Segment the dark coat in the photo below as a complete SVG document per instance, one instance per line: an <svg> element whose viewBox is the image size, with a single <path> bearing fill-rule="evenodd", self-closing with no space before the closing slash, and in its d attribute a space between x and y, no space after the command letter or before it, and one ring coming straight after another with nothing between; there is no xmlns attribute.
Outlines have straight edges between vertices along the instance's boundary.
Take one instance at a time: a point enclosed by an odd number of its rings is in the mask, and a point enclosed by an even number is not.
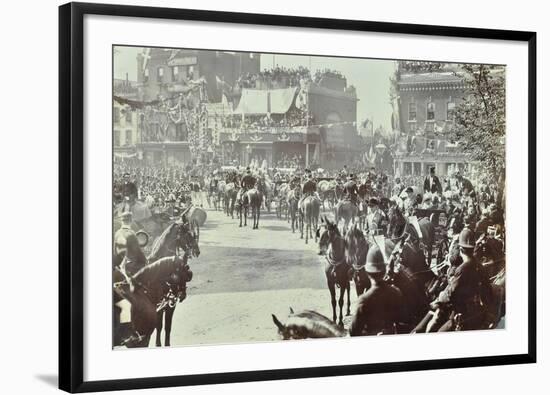
<svg viewBox="0 0 550 395"><path fill-rule="evenodd" d="M347 182L343 186L345 194L348 196L356 196L358 193L358 189L356 183L352 180L351 180Z"/></svg>
<svg viewBox="0 0 550 395"><path fill-rule="evenodd" d="M122 194L124 197L137 198L138 192L136 185L132 182L126 182L122 184L121 189Z"/></svg>
<svg viewBox="0 0 550 395"><path fill-rule="evenodd" d="M254 177L248 174L247 174L242 178L241 183L241 187L245 189L250 189L254 188L256 181Z"/></svg>
<svg viewBox="0 0 550 395"><path fill-rule="evenodd" d="M303 187L302 191L304 195L314 193L316 190L316 183L312 180L307 180L303 186Z"/></svg>
<svg viewBox="0 0 550 395"><path fill-rule="evenodd" d="M384 282L380 284L374 284L369 288L367 292L360 296L357 303L357 309L351 324L350 331L350 336L375 335L381 332L388 333L393 333L393 329L394 323L398 323L403 316L403 306L405 305L401 291L397 288Z"/></svg>
<svg viewBox="0 0 550 395"><path fill-rule="evenodd" d="M441 195L442 193L442 187L440 182L437 176L433 176L433 182L430 188L430 176L429 176L425 178L424 183L424 192L433 193L437 193Z"/></svg>
<svg viewBox="0 0 550 395"><path fill-rule="evenodd" d="M467 321L469 317L479 317L481 313L481 307L480 302L489 306L492 302L492 292L488 278L482 268L474 257L469 257L462 262L454 271L450 273L447 287L438 295L437 302L441 304L452 305L453 310L458 313L462 313Z"/></svg>

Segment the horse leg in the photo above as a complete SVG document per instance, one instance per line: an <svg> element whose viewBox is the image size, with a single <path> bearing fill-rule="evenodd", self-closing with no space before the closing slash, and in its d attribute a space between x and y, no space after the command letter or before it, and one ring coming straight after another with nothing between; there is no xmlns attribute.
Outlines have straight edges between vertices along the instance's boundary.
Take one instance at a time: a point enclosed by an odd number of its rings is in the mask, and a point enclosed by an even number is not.
<svg viewBox="0 0 550 395"><path fill-rule="evenodd" d="M170 337L172 325L173 316L175 309L175 307L170 308L170 307L166 309L165 314L165 341L164 346L168 348L171 344L170 343Z"/></svg>
<svg viewBox="0 0 550 395"><path fill-rule="evenodd" d="M239 215L239 227L242 227L242 209L241 207L238 211Z"/></svg>
<svg viewBox="0 0 550 395"><path fill-rule="evenodd" d="M350 282L348 281L346 281L347 300L347 309L346 316L350 316L351 312L350 307L351 304L350 299Z"/></svg>
<svg viewBox="0 0 550 395"><path fill-rule="evenodd" d="M305 218L306 223L305 228L306 228L305 231L306 235L305 240L305 244L308 244L309 236L310 218L308 217L309 218Z"/></svg>
<svg viewBox="0 0 550 395"><path fill-rule="evenodd" d="M338 325L343 326L343 312L344 298L346 289L346 285L344 284L340 284L340 290L338 303L339 307L339 318Z"/></svg>
<svg viewBox="0 0 550 395"><path fill-rule="evenodd" d="M300 219L299 228L300 226L300 231L301 235L300 238L303 239L304 227L303 219L303 215L300 211L298 214Z"/></svg>
<svg viewBox="0 0 550 395"><path fill-rule="evenodd" d="M330 292L332 309L333 313L333 321L335 324L337 319L336 310L336 298L335 283L333 279L329 278L330 274L327 274L327 284Z"/></svg>
<svg viewBox="0 0 550 395"><path fill-rule="evenodd" d="M161 341L161 333L163 326L163 316L164 310L162 310L157 313L156 333L156 344L157 348L162 346Z"/></svg>

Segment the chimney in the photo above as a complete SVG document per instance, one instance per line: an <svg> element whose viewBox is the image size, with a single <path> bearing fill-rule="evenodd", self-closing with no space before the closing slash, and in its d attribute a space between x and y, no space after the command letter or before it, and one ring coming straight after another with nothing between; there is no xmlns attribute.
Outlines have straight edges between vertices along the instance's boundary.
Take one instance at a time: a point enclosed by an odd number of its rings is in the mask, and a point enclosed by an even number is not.
<svg viewBox="0 0 550 395"><path fill-rule="evenodd" d="M142 78L143 69L144 56L140 53L138 53L137 58L137 82L143 82L143 76Z"/></svg>

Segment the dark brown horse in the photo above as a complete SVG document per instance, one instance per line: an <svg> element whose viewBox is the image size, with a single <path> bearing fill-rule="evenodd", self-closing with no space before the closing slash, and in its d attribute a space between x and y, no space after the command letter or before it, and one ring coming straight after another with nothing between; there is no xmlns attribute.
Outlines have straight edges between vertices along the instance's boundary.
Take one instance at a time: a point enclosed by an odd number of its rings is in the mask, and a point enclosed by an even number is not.
<svg viewBox="0 0 550 395"><path fill-rule="evenodd" d="M407 229L407 233L410 237L410 241L417 244L423 248L428 261L428 265L431 265L431 261L432 251L435 240L435 227L429 218L423 218L417 219L417 225L412 222L402 214L401 210L397 204L391 204L387 211L388 221L388 225L387 232L390 237L397 238L402 234L405 229Z"/></svg>
<svg viewBox="0 0 550 395"><path fill-rule="evenodd" d="M152 250L148 258L148 262L153 262L164 257L174 256L178 256L183 252L186 260L193 257L198 257L200 253L199 245L200 227L193 219L190 223L173 223L155 240ZM173 316L177 302L182 302L186 296L185 287L181 288L186 282L182 282L178 273L175 273L165 285L165 296L161 303L157 307L156 346L161 346L161 332L163 328L163 319L164 317L165 346L170 346L170 335Z"/></svg>
<svg viewBox="0 0 550 395"><path fill-rule="evenodd" d="M253 221L253 229L258 229L259 225L260 213L263 197L261 192L256 188L252 188L246 192L245 197L248 206L251 212ZM246 225L246 217L245 219L245 227Z"/></svg>
<svg viewBox="0 0 550 395"><path fill-rule="evenodd" d="M121 343L129 348L136 347L147 347L149 343L151 334L157 328L157 307L162 301L165 296L165 291L164 284L172 279L174 275L178 275L180 283L185 291L185 284L192 279L192 273L189 268L186 257L173 256L162 258L140 269L137 273L123 281L115 284L115 292L130 302L131 306L131 335ZM169 330L167 333L167 341L169 344ZM180 297L185 299L185 294Z"/></svg>
<svg viewBox="0 0 550 395"><path fill-rule="evenodd" d="M357 297L370 288L370 280L365 270L366 258L369 248L368 243L362 231L355 224L345 236L346 246L346 258L349 265L351 266L350 271L350 276L355 284Z"/></svg>
<svg viewBox="0 0 550 395"><path fill-rule="evenodd" d="M290 307L290 314L284 324L272 313L272 319L278 329L279 334L283 340L288 340L312 338L318 338L341 337L345 336L346 332L340 327L334 324L330 319L319 313L310 310L306 310L296 313Z"/></svg>
<svg viewBox="0 0 550 395"><path fill-rule="evenodd" d="M320 254L326 254L325 272L327 283L330 293L333 312L333 320L335 323L337 318L336 311L336 287L340 287L339 302L338 300L340 312L338 324L343 326L343 315L342 311L344 303L344 298L347 290L347 315L350 315L350 286L349 275L350 265L347 263L345 253L345 240L341 235L336 223L333 223L324 216L321 220L321 224L317 231L316 236L319 240Z"/></svg>
<svg viewBox="0 0 550 395"><path fill-rule="evenodd" d="M335 211L335 222L337 226L339 222L342 218L344 221L344 225L343 230L344 234L348 230L350 223L353 223L359 212L358 206L352 202L348 200L340 200L336 206Z"/></svg>
<svg viewBox="0 0 550 395"><path fill-rule="evenodd" d="M119 295L124 293L124 297L132 304L132 326L141 329L134 329L131 341L125 344L129 346L147 346L149 342L136 341L135 334L136 330L143 338L146 329L151 322L150 308L143 296L149 296L149 302L155 304L155 318L152 323L157 330L156 345L161 347L161 340L160 336L163 326L163 317L165 329L165 345L169 347L172 319L177 301L183 301L186 296L186 283L191 280L187 264L188 258L199 257L200 251L198 244L199 238L198 224L192 223L171 223L154 243L151 253L148 258L149 266L157 262L164 262L168 259L180 258L187 269L183 270L180 266L167 277L154 284L152 289L141 289L137 288L137 292L129 292L129 285L135 286L135 282L130 281L132 277L115 278L115 281L124 280L125 286L118 285ZM150 297L153 292L155 297Z"/></svg>

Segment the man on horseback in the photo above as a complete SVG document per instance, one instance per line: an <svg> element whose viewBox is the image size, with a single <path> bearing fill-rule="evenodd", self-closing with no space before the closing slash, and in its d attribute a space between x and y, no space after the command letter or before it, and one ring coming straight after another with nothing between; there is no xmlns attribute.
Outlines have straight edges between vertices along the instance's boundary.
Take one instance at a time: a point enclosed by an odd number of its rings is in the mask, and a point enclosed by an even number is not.
<svg viewBox="0 0 550 395"><path fill-rule="evenodd" d="M312 170L306 169L304 177L305 181L302 188L302 195L298 203L298 207L301 207L304 199L309 196L313 196L316 197L320 202L320 198L317 194L317 185L313 178L311 171Z"/></svg>
<svg viewBox="0 0 550 395"><path fill-rule="evenodd" d="M487 321L487 308L493 303L492 290L483 268L474 256L475 240L474 231L464 227L459 236L459 249L462 262L449 276L448 285L430 305L433 310L443 309L450 312L448 319L439 329L439 331L449 331L455 329L467 330L482 329Z"/></svg>
<svg viewBox="0 0 550 395"><path fill-rule="evenodd" d="M392 334L396 333L396 324L401 321L403 315L402 306L405 305L401 291L384 280L386 272L386 266L383 254L379 246L375 245L368 250L365 269L372 285L366 292L359 297L357 304L357 308L352 320L350 328L350 335L354 336L388 334Z"/></svg>
<svg viewBox="0 0 550 395"><path fill-rule="evenodd" d="M115 256L119 258L118 263L114 264L117 265L121 261L123 256L126 251L126 244L127 238L131 235L135 236L135 232L133 230L131 226L133 221L131 212L126 211L120 215L121 223L121 227L115 232L114 237L114 248Z"/></svg>
<svg viewBox="0 0 550 395"><path fill-rule="evenodd" d="M354 175L353 174L349 174L347 178L347 182L343 185L345 199L350 201L354 204L357 205L357 200L358 188L356 183L354 179Z"/></svg>
<svg viewBox="0 0 550 395"><path fill-rule="evenodd" d="M253 177L249 166L246 169L246 173L243 177L240 185L241 187L244 191L245 192L255 187L256 181L255 177Z"/></svg>

